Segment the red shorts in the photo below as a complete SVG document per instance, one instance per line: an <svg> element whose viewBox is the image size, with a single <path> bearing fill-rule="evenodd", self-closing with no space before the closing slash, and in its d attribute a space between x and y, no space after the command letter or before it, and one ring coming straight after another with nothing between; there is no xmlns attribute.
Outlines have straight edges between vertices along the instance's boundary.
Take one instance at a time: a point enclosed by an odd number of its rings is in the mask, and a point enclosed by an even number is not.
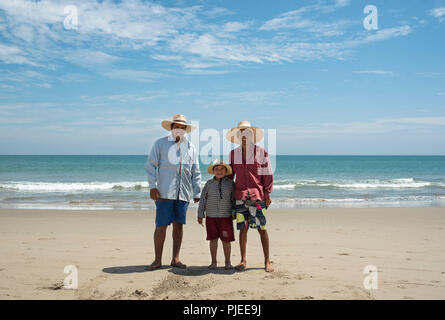
<svg viewBox="0 0 445 320"><path fill-rule="evenodd" d="M234 235L234 230L232 217L222 218L218 218L206 217L205 221L206 225L207 236L207 240L212 240L220 238L223 242L230 242L235 240Z"/></svg>

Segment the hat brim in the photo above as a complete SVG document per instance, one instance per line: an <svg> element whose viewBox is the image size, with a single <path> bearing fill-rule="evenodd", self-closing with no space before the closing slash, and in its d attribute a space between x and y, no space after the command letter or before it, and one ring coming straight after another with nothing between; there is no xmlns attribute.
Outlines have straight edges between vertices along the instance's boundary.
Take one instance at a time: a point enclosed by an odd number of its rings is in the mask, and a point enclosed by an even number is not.
<svg viewBox="0 0 445 320"><path fill-rule="evenodd" d="M229 130L226 135L227 140L231 141L232 143L239 144L241 145L242 141L238 138L237 133L242 129L250 129L253 131L254 135L254 143L256 143L260 141L264 138L264 132L262 129L255 127L237 127Z"/></svg>
<svg viewBox="0 0 445 320"><path fill-rule="evenodd" d="M165 130L170 131L171 131L171 125L174 123L187 126L186 127L186 132L189 133L197 128L195 126L181 122L167 120L163 120L161 123L161 125Z"/></svg>
<svg viewBox="0 0 445 320"><path fill-rule="evenodd" d="M216 166L224 166L226 169L226 176L232 174L232 169L230 165L226 164L214 164L210 165L207 169L208 173L212 175L214 174L213 172L213 168Z"/></svg>

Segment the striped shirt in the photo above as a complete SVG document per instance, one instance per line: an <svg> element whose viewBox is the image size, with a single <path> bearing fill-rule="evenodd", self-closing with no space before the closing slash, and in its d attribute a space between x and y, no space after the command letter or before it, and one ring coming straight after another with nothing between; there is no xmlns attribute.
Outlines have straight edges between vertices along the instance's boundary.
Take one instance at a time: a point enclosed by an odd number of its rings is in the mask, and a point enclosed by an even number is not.
<svg viewBox="0 0 445 320"><path fill-rule="evenodd" d="M199 203L198 212L198 218L203 218L207 215L208 217L215 218L220 218L231 217L232 209L234 206L235 199L234 196L234 181L224 176L224 178L216 181L215 177L207 181L201 193L201 198Z"/></svg>

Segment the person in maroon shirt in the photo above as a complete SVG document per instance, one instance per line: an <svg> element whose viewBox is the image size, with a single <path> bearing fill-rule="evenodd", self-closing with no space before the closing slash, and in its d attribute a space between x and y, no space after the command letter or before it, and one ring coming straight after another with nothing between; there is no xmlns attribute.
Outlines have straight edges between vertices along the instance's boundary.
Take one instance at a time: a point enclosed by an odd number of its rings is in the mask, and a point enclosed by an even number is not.
<svg viewBox="0 0 445 320"><path fill-rule="evenodd" d="M246 258L247 238L247 233L249 228L255 228L259 231L265 260L265 272L272 272L273 268L270 261L269 250L269 239L266 227L266 210L272 201L270 197L273 187L273 174L267 150L255 144L263 138L264 134L262 130L256 127L252 127L248 121L241 121L236 128L232 128L227 134L227 139L232 142L241 145L230 152L229 160L232 168L232 173L229 177L235 180L235 215L237 223L237 229L240 230L239 236L241 256L241 263L235 267L238 270L245 270L247 262Z"/></svg>

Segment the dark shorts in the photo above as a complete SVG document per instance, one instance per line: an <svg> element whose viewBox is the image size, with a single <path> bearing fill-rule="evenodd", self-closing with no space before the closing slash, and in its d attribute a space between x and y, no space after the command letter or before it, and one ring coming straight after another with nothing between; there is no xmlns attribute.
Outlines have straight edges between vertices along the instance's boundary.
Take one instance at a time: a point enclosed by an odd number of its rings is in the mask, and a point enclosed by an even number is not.
<svg viewBox="0 0 445 320"><path fill-rule="evenodd" d="M189 202L180 200L160 199L155 201L156 207L156 225L157 227L169 225L174 221L182 224L186 224L186 215Z"/></svg>
<svg viewBox="0 0 445 320"><path fill-rule="evenodd" d="M237 229L240 230L249 228L255 228L259 230L266 230L266 218L265 216L266 212L265 201L256 200L258 201L242 201L242 204L236 204L235 208L234 213L237 223Z"/></svg>
<svg viewBox="0 0 445 320"><path fill-rule="evenodd" d="M220 238L223 242L230 242L235 240L234 235L234 230L232 217L224 218L218 218L206 217L205 221L206 225L207 236L207 240L212 240Z"/></svg>

